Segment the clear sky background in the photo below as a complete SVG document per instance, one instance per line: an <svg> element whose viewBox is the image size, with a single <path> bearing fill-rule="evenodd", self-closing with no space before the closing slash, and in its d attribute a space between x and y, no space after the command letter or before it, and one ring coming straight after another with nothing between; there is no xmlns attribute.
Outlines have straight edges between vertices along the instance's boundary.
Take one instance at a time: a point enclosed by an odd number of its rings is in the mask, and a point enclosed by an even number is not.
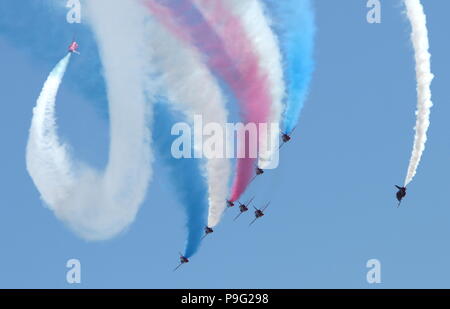
<svg viewBox="0 0 450 309"><path fill-rule="evenodd" d="M252 213L242 215L238 222L233 222L237 209L228 210L223 220L214 233L206 238L199 252L177 272L172 272L178 261L178 252L185 246L184 209L175 199L166 167L156 160L147 198L135 221L125 233L109 241L88 243L76 236L45 207L25 168L25 150L33 107L43 84L51 69L63 55L72 37L59 38L61 53L56 52L52 36L40 42L42 48L48 47L53 59L43 59L24 43L17 45L23 33L18 33L14 42L0 30L0 140L2 144L0 154L0 288L414 288L450 288L450 137L450 108L447 91L450 84L450 46L448 39L450 1L423 0L428 19L434 79L432 86L434 104L427 147L417 174L408 189L408 195L400 208L396 208L394 184L403 184L413 141L416 103L416 86L412 46L409 39L410 27L400 0L383 0L381 24L367 24L366 0L325 1L316 0L317 32L315 59L317 64L310 93L292 142L282 148L280 167L261 176L249 188L245 197L256 195L257 206L271 200L266 216L249 228ZM57 102L58 123L61 135L70 142L76 157L97 166L105 165L108 148L108 122L95 100L89 98L70 82L63 83ZM66 261L72 258L80 259L82 267L82 284L72 286L66 282ZM366 262L373 258L380 259L382 284L371 285L366 282ZM68 70L66 80L86 79L82 71L77 70L75 56Z"/></svg>

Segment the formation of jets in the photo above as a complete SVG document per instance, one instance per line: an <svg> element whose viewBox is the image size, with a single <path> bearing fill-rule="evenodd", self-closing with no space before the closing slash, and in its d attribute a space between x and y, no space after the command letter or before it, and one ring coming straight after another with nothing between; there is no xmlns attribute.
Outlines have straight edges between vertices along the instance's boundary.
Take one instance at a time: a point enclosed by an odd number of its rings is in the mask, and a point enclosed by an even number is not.
<svg viewBox="0 0 450 309"><path fill-rule="evenodd" d="M233 219L236 220L244 213L247 212L250 204L254 198L253 196L250 200L243 204L238 201L239 205L239 214ZM398 190L396 194L396 197L398 201L398 208L400 205L402 200L406 195L406 187L395 185ZM261 209L256 208L254 213L255 217L252 222L251 220L250 227L258 219L264 216L264 212L269 205L270 201ZM295 127L291 132L287 133L285 132L281 132L281 138L282 142L279 148L281 149L282 146L290 141L292 137L292 133L295 131ZM70 45L69 44L68 51L71 53L80 54L78 51L79 45L74 39ZM189 262L189 259L184 256L180 253L180 263L174 270L174 271L184 264ZM257 166L255 169L255 175L252 180L256 177L260 175L264 174L264 170ZM205 233L202 239L215 231L210 227L206 226L204 231ZM235 202L227 199L227 208L235 207Z"/></svg>
<svg viewBox="0 0 450 309"><path fill-rule="evenodd" d="M251 226L258 219L265 215L264 211L266 210L270 203L269 201L262 209L255 208L254 213L255 217L248 226ZM250 204L254 198L253 196L250 200L243 204L238 201L239 205L239 213L234 219L235 222L243 213L247 212ZM401 187L397 185L395 186L399 191L395 194L398 201L398 208L400 205L402 200L406 195L406 187ZM290 141L292 137L291 136L295 129L295 127L290 133L282 132L281 137L282 143L279 148L281 149L282 146ZM71 53L80 54L78 51L79 46L76 41L72 41L67 50ZM184 264L189 262L189 259L184 256L180 253L180 263L174 270L174 271ZM257 166L255 169L255 175L253 179L258 176L264 174L264 170ZM215 231L210 227L206 226L204 231L206 232L202 238L203 239L208 235ZM234 202L230 200L227 200L227 207L230 208L235 206Z"/></svg>
<svg viewBox="0 0 450 309"><path fill-rule="evenodd" d="M243 204L239 201L226 200L226 205L227 209L232 208L236 205L236 201L239 205L239 212L234 219L235 222L243 213L248 212L250 205L253 201L255 197L253 197ZM270 203L269 201L264 207L260 209L254 206L255 211L254 212L254 219L250 222L249 226L253 225L257 220L265 216L265 211ZM281 137L282 143L279 148L292 139L291 135L295 129L288 133L281 132ZM189 259L180 253L180 264L173 270L176 270L184 264L189 262ZM203 239L210 234L214 232L213 227L205 226L204 230L204 234L201 239ZM257 166L255 168L255 174L251 182L258 176L263 175L265 170Z"/></svg>

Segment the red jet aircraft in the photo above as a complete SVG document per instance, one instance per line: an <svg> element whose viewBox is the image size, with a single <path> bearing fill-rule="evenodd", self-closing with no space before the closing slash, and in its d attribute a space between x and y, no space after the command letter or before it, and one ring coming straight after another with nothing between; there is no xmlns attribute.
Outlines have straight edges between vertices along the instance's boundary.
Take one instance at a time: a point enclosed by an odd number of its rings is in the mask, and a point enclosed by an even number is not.
<svg viewBox="0 0 450 309"><path fill-rule="evenodd" d="M68 49L69 52L72 53L81 54L78 51L79 46L77 42L75 41L73 41L70 45Z"/></svg>

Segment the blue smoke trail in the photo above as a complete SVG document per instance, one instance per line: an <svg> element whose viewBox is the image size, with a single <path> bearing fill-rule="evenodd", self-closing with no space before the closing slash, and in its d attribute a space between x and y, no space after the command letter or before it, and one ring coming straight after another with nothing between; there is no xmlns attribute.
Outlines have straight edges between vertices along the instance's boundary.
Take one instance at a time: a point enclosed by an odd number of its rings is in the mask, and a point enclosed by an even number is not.
<svg viewBox="0 0 450 309"><path fill-rule="evenodd" d="M287 95L283 123L283 131L289 133L295 128L308 93L308 89L314 68L313 54L315 31L315 17L310 0L262 0L267 9L266 12L272 21L272 26L279 39L284 61L283 65L285 73Z"/></svg>
<svg viewBox="0 0 450 309"><path fill-rule="evenodd" d="M161 99L154 107L154 126L153 130L154 138L157 142L154 145L161 158L169 168L170 178L174 185L177 196L179 200L184 206L186 210L187 220L187 227L188 233L184 255L185 257L189 258L196 253L200 246L203 230L207 223L208 204L207 195L207 186L201 171L199 159L177 159L172 156L171 151L171 145L176 136L170 135L172 125L176 123L182 116L176 115L169 110L168 104L163 104L165 100Z"/></svg>

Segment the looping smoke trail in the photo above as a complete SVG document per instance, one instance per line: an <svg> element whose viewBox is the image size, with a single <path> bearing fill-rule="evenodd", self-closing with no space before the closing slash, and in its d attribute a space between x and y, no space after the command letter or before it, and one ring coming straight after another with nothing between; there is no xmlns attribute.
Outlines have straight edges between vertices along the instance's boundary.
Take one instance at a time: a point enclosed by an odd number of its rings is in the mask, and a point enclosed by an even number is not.
<svg viewBox="0 0 450 309"><path fill-rule="evenodd" d="M55 102L57 91L70 55L63 59L51 73L43 88L36 105L31 125L26 157L28 170L43 199L56 216L65 222L84 238L90 240L100 240L113 237L125 229L134 219L140 205L144 199L150 174L149 132L147 126L148 107L144 101L143 77L145 76L143 59L140 55L142 38L139 31L142 27L140 16L140 8L131 2L115 0L97 0L87 3L90 20L97 36L103 61L110 105L110 148L109 159L106 170L102 173L73 160L65 146L60 144L56 130L55 109ZM126 21L119 25L116 19L119 14ZM122 59L129 59L126 63Z"/></svg>
<svg viewBox="0 0 450 309"><path fill-rule="evenodd" d="M271 20L272 26L279 39L281 49L283 56L284 72L287 91L286 103L284 115L283 129L284 133L291 133L297 124L302 109L308 93L308 90L314 69L313 52L314 48L315 24L314 12L310 0L262 0L266 7L267 14Z"/></svg>
<svg viewBox="0 0 450 309"><path fill-rule="evenodd" d="M431 68L429 48L428 32L426 24L426 17L420 0L405 0L407 15L410 21L412 27L411 40L414 48L416 65L417 91L417 117L415 129L416 133L415 136L413 149L404 185L407 186L412 180L415 175L422 156L427 138L427 133L430 123L429 119L430 115L430 110L432 106L430 86L434 76L431 72Z"/></svg>

